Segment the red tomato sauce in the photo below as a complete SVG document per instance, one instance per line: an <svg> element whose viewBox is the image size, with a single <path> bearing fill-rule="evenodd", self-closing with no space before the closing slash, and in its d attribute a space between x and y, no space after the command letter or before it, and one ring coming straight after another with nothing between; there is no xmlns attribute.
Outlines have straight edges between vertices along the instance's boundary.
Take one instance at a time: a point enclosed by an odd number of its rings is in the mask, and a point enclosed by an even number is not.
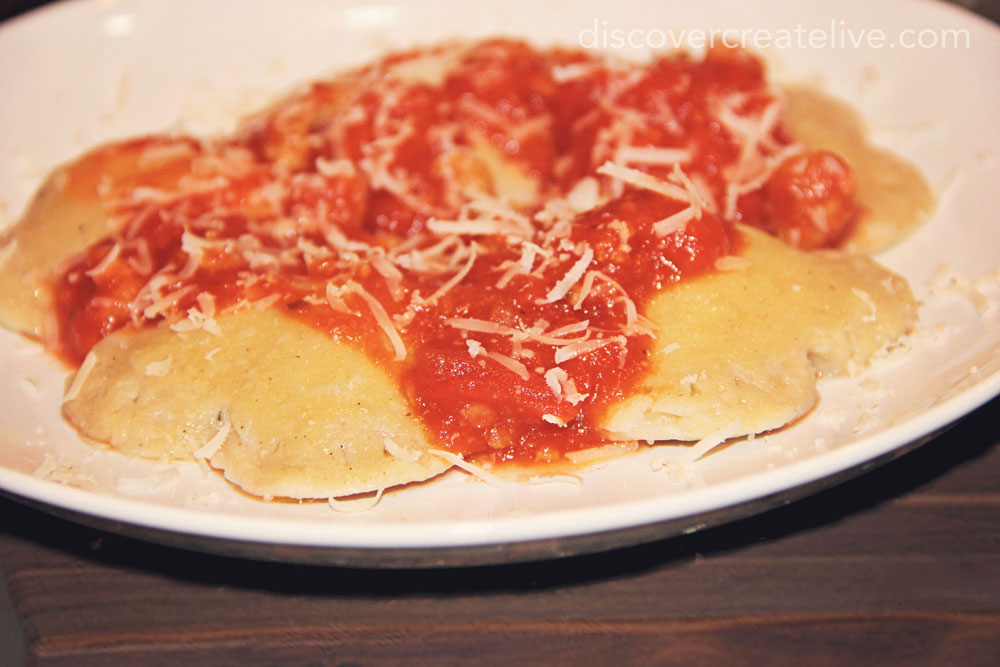
<svg viewBox="0 0 1000 667"><path fill-rule="evenodd" d="M77 365L98 341L119 328L205 320L234 309L276 307L340 340L350 341L396 377L415 414L443 446L455 452L506 461L550 461L605 440L597 424L610 403L625 396L645 371L656 333L641 313L651 298L677 281L713 270L717 259L740 251L734 223L746 222L806 248L834 245L857 214L853 174L836 155L799 150L780 124L780 105L758 61L739 51L712 52L702 61L678 55L643 65L616 63L577 51L539 51L517 41L494 41L401 54L312 87L251 119L233 136L207 142L184 138L154 137L103 147L70 168L66 196L98 198L120 230L69 263L57 280L58 354ZM508 204L483 153L486 145L534 185L532 201ZM597 171L607 161L665 183L671 195ZM400 74L427 56L448 63L432 72ZM579 211L572 204L589 187L594 193ZM500 225L498 233L460 226Z"/></svg>

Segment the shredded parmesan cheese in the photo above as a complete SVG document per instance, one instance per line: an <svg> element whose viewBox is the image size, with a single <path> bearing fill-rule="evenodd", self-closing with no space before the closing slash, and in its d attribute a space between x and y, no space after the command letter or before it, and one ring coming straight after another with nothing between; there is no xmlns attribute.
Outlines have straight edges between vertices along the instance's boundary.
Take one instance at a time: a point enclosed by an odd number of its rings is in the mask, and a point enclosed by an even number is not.
<svg viewBox="0 0 1000 667"><path fill-rule="evenodd" d="M475 262L477 253L477 245L472 242L469 256L465 264L461 270L439 288L427 299L422 303L426 305L432 304L436 302L455 286L461 282L468 274L471 270Z"/></svg>
<svg viewBox="0 0 1000 667"><path fill-rule="evenodd" d="M117 258L122 250L122 245L120 241L116 241L115 243L98 264L91 269L85 272L86 275L91 276L95 276L104 273Z"/></svg>
<svg viewBox="0 0 1000 667"><path fill-rule="evenodd" d="M222 424L214 436L200 448L191 453L194 458L202 460L208 460L217 452L228 437L232 428L231 423L227 415L221 412L220 417Z"/></svg>
<svg viewBox="0 0 1000 667"><path fill-rule="evenodd" d="M631 185L658 193L670 199L685 203L691 203L690 195L685 189L641 171L610 162L606 162L597 169L597 173L603 174Z"/></svg>
<svg viewBox="0 0 1000 667"><path fill-rule="evenodd" d="M542 415L543 421L565 428L567 425L566 421L560 417L553 414L547 413Z"/></svg>
<svg viewBox="0 0 1000 667"><path fill-rule="evenodd" d="M408 449L400 445L390 438L386 437L383 440L384 450L390 455L394 457L405 461L414 462L418 460L421 456L421 452Z"/></svg>
<svg viewBox="0 0 1000 667"><path fill-rule="evenodd" d="M168 355L165 359L147 364L145 368L145 373L147 376L162 377L168 373L170 369L172 361L172 355Z"/></svg>
<svg viewBox="0 0 1000 667"><path fill-rule="evenodd" d="M438 457L458 468L468 473L489 485L495 487L500 486L499 480L483 468L465 460L462 456L445 450L435 449L428 449L427 453Z"/></svg>
<svg viewBox="0 0 1000 667"><path fill-rule="evenodd" d="M339 513L361 513L373 510L379 503L384 492L384 488L379 488L371 498L362 497L350 500L339 499L334 497L328 498L328 504L330 508Z"/></svg>
<svg viewBox="0 0 1000 667"><path fill-rule="evenodd" d="M563 392L563 387L562 383L568 379L568 375L564 369L558 368L551 368L544 373L543 377L546 384L555 396L560 396Z"/></svg>
<svg viewBox="0 0 1000 667"><path fill-rule="evenodd" d="M97 355L91 350L85 357L70 386L63 397L63 402L67 402L75 399L80 393L87 378L97 362Z"/></svg>
<svg viewBox="0 0 1000 667"><path fill-rule="evenodd" d="M653 226L654 230L657 235L663 237L685 229L687 223L696 218L696 210L692 205L676 213L658 221Z"/></svg>
<svg viewBox="0 0 1000 667"><path fill-rule="evenodd" d="M867 305L871 312L862 318L862 321L867 322L875 322L877 319L877 307L874 301L868 293L856 287L852 287L852 292Z"/></svg>
<svg viewBox="0 0 1000 667"><path fill-rule="evenodd" d="M527 368L524 364L509 356L491 351L482 350L480 354L498 363L519 376L523 380L527 380L530 374Z"/></svg>
<svg viewBox="0 0 1000 667"><path fill-rule="evenodd" d="M49 453L45 453L41 464L32 473L34 477L66 485L99 492L107 492L106 488L100 484L94 476L88 472L79 470L69 458L62 456L55 456Z"/></svg>
<svg viewBox="0 0 1000 667"><path fill-rule="evenodd" d="M546 295L542 303L552 303L563 298L569 291L583 276L586 269L593 260L594 254L592 248L587 245L582 256L572 266L567 272Z"/></svg>
<svg viewBox="0 0 1000 667"><path fill-rule="evenodd" d="M731 422L730 424L709 435L683 451L683 452L673 460L683 466L696 462L735 434L739 433L740 427L739 422Z"/></svg>
<svg viewBox="0 0 1000 667"><path fill-rule="evenodd" d="M624 348L627 343L624 336L613 336L615 337L593 339L574 343L557 349L555 353L554 360L556 364L561 364L571 359L584 355L589 354L610 344L619 344Z"/></svg>
<svg viewBox="0 0 1000 667"><path fill-rule="evenodd" d="M376 321L388 338L394 350L396 360L400 361L406 359L406 351L404 343L398 331L381 303L362 286L353 280L349 280L339 289L330 284L327 285L327 299L339 298L338 289L350 291L359 295L366 302Z"/></svg>
<svg viewBox="0 0 1000 667"><path fill-rule="evenodd" d="M625 164L672 165L690 162L692 158L692 153L689 149L679 148L667 148L648 146L642 147L626 145L619 147L615 155L614 162L620 164Z"/></svg>
<svg viewBox="0 0 1000 667"><path fill-rule="evenodd" d="M165 312L168 309L174 306L185 296L197 288L193 285L188 285L158 299L143 310L142 316L147 319L153 319Z"/></svg>

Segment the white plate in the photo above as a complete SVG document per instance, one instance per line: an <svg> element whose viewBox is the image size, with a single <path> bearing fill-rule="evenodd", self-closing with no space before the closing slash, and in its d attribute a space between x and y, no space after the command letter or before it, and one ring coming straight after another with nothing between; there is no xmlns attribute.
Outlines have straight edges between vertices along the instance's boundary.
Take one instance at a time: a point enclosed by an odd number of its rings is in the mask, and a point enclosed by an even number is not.
<svg viewBox="0 0 1000 667"><path fill-rule="evenodd" d="M730 446L700 462L694 476L679 482L653 467L658 459L675 453L662 447L585 472L582 485L560 482L490 487L454 472L432 483L388 493L372 512L339 514L322 504L271 504L248 499L194 464L165 465L130 460L82 443L58 415L64 372L31 342L0 332L0 486L10 494L86 521L163 541L259 557L370 565L422 565L509 561L603 548L691 530L813 490L896 454L1000 393L1000 316L994 306L981 312L960 292L932 293L927 282L942 263L972 281L999 267L1000 125L994 119L1000 104L1000 32L995 25L949 6L926 2L848 0L834 5L794 1L668 2L585 2L545 3L523 0L487 4L458 1L356 3L253 0L86 0L59 4L0 26L0 88L7 96L0 110L0 198L8 222L16 216L49 168L99 141L142 133L181 129L202 133L224 130L241 114L304 80L377 56L386 49L449 38L512 34L543 44L632 40L631 56L675 37L695 48L711 28L743 30L760 47L768 36L781 47L764 50L778 78L815 82L854 103L870 121L877 140L915 161L941 190L940 211L918 234L880 258L908 278L922 301L921 330L907 356L874 367L859 378L823 382L821 404L805 420L779 433ZM979 282L991 302L1000 296L996 280ZM916 39L933 48L904 48ZM49 479L33 474L44 464Z"/></svg>

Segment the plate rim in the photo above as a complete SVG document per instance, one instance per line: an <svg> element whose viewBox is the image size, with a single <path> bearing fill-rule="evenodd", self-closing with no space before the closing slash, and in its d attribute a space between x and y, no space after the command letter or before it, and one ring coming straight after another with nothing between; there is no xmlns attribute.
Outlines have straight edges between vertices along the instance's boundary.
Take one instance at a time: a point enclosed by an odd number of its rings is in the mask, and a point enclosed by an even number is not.
<svg viewBox="0 0 1000 667"><path fill-rule="evenodd" d="M88 516L187 535L252 543L254 523L277 523L281 528L266 544L315 547L328 550L359 548L371 550L458 549L463 547L498 545L542 539L563 538L638 527L697 516L697 512L662 515L652 520L648 508L643 517L630 522L614 521L607 515L622 507L654 504L655 498L618 502L594 508L547 511L544 520L562 519L582 513L591 515L586 530L568 525L561 529L532 527L541 517L498 517L489 521L452 519L438 522L415 522L386 539L385 532L389 524L343 524L317 542L304 541L299 531L317 526L317 519L291 520L266 517L237 517L226 512L221 525L210 525L213 511L188 507L165 507L142 499L108 496L64 485L0 466L0 488L31 501L77 513L82 507ZM820 465L817 459L798 460L771 471L763 471L713 485L710 489L690 491L680 505L698 505L703 513L735 506L727 498L738 495L745 502L753 502L771 494L791 491L832 477L844 471L915 445L1000 395L1000 370L984 377L926 411L869 436L854 439L819 457L828 465ZM60 0L0 23L0 39L27 21L44 21L47 15L99 5L101 0ZM932 0L918 0L920 4L973 20L995 38L1000 35L997 24L960 6ZM841 460L833 473L822 473L819 468L828 469L830 460ZM106 498L130 510L103 506ZM717 496L722 493L713 503L701 499L710 492ZM427 541L427 529L435 531L437 541ZM602 516L595 529L593 519L595 514ZM136 4L150 4L149 0L132 0ZM749 492L736 493L735 489L749 487ZM343 6L360 4L344 1ZM429 0L423 4L442 4ZM401 4L395 0L386 4Z"/></svg>

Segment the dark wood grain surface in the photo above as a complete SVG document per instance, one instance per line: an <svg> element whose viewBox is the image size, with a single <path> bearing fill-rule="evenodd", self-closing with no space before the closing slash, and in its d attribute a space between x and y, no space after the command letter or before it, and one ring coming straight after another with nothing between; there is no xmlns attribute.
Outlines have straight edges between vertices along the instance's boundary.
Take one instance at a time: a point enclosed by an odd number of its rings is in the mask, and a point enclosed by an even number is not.
<svg viewBox="0 0 1000 667"><path fill-rule="evenodd" d="M607 553L512 566L422 571L383 571L287 565L228 559L154 545L72 524L0 498L0 666L154 665L617 664L999 665L1000 656L1000 401L995 400L922 448L850 482L771 512L695 534ZM995 17L1000 14L998 1L966 0L961 3ZM0 6L8 14L34 3L16 0Z"/></svg>

